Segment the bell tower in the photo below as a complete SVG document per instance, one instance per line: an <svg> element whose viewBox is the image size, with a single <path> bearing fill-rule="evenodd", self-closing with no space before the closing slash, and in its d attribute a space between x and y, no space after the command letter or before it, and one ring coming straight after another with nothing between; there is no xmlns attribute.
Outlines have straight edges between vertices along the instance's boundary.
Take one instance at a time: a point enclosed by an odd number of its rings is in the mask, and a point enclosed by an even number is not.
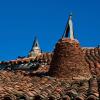
<svg viewBox="0 0 100 100"><path fill-rule="evenodd" d="M33 57L37 56L41 54L41 50L39 44L37 37L35 37L32 47L31 51L29 53L29 57Z"/></svg>

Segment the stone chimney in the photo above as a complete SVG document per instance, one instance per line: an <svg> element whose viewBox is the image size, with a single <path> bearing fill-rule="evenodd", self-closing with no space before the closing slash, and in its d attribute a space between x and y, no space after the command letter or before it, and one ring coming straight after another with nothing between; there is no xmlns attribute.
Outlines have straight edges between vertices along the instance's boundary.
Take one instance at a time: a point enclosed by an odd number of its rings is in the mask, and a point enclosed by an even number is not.
<svg viewBox="0 0 100 100"><path fill-rule="evenodd" d="M89 68L89 64L88 66L87 64L84 57L85 56L81 48L80 49L80 45L79 43L75 38L74 40L74 36L71 35L72 38L65 37L63 36L57 43L54 50L54 54L52 59L51 64L49 71L49 75L54 77L65 78L71 80L86 79L90 79L91 75ZM66 35L64 36L69 36L67 35L65 34L68 34L67 32L72 32L71 34L73 34L73 31L72 29L71 31L69 30L73 28L66 28L66 32L64 34ZM66 26L69 27L71 26L68 26L69 24Z"/></svg>

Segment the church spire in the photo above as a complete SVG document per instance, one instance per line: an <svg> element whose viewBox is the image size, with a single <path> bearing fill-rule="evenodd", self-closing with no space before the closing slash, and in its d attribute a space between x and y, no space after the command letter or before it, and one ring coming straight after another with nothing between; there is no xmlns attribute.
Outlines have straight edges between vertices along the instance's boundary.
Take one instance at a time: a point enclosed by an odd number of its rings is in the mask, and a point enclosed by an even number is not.
<svg viewBox="0 0 100 100"><path fill-rule="evenodd" d="M68 35L70 39L74 40L74 32L72 19L72 12L69 16L67 24L63 35L62 38L65 37L69 38L68 37Z"/></svg>
<svg viewBox="0 0 100 100"><path fill-rule="evenodd" d="M36 35L33 43L31 51L32 50L33 50L37 48L40 49L39 43L37 38Z"/></svg>
<svg viewBox="0 0 100 100"><path fill-rule="evenodd" d="M35 37L31 50L29 53L29 57L34 57L41 54L41 50L39 44L37 37Z"/></svg>

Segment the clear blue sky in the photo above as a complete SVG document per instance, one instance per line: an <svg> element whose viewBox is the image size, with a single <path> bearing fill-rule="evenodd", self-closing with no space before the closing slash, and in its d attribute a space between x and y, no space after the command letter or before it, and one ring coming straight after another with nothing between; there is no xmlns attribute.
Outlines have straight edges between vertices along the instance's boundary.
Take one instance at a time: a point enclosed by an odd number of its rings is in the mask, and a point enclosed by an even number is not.
<svg viewBox="0 0 100 100"><path fill-rule="evenodd" d="M84 46L97 46L100 42L99 40L100 36L100 0L0 0L0 61L5 60L14 59L19 56L26 56L30 50L34 39L34 36L37 35L40 45L41 49L44 51L52 51L56 42L62 35L64 31L68 16L71 11L73 14L73 19L75 35L78 40L79 40L81 45Z"/></svg>

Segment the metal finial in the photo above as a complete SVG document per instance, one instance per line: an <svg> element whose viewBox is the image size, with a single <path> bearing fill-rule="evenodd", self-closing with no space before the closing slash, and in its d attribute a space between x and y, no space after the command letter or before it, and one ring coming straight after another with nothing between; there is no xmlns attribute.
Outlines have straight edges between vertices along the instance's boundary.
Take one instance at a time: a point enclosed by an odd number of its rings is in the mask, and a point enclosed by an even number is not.
<svg viewBox="0 0 100 100"><path fill-rule="evenodd" d="M74 33L73 26L72 17L72 13L70 13L68 21L66 25L66 27L64 33L62 37L63 39L64 36L68 38L68 34L69 36L69 38L73 40L74 38Z"/></svg>
<svg viewBox="0 0 100 100"><path fill-rule="evenodd" d="M70 16L72 16L72 12L70 12Z"/></svg>
<svg viewBox="0 0 100 100"><path fill-rule="evenodd" d="M72 11L69 16L70 20L72 17Z"/></svg>

